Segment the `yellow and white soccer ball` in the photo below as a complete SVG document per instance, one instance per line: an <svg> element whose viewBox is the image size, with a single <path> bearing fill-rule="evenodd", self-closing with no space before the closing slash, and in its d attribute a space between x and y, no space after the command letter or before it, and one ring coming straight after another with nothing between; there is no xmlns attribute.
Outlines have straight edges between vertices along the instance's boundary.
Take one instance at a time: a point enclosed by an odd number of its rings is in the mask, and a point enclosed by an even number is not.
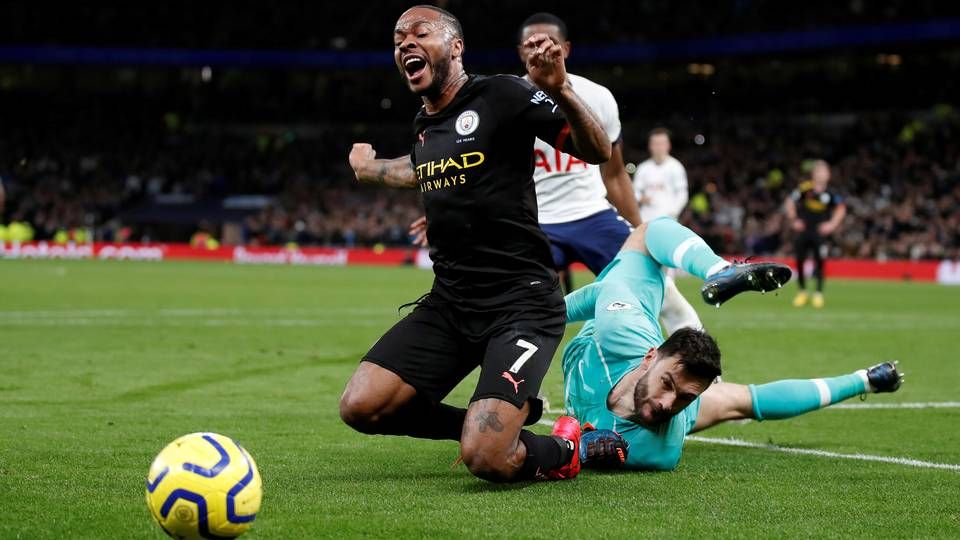
<svg viewBox="0 0 960 540"><path fill-rule="evenodd" d="M253 458L235 441L225 436L213 433L192 433L178 438L163 449L152 463L146 481L146 501L153 517L170 536L177 538L190 538L236 537L247 531L252 525L261 504L262 490L261 478Z"/></svg>

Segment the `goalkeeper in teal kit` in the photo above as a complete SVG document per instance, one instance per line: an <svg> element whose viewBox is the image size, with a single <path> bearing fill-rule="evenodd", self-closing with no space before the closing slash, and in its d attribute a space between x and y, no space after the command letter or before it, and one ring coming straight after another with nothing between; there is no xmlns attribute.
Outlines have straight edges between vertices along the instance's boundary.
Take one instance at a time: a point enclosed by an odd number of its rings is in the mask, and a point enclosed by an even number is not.
<svg viewBox="0 0 960 540"><path fill-rule="evenodd" d="M900 387L902 377L893 361L837 377L806 380L785 380L750 386L720 382L720 352L712 336L701 330L683 327L664 341L658 321L664 290L662 266L680 268L706 281L701 291L705 302L718 306L740 292L776 290L791 278L790 268L776 263L730 264L715 254L697 234L666 217L641 225L627 240L619 254L591 284L566 296L568 322L587 321L562 355L565 401L568 412L586 426L579 452L583 467L623 466L630 469L673 470L680 459L685 436L730 419L787 419L867 392L891 392Z"/></svg>

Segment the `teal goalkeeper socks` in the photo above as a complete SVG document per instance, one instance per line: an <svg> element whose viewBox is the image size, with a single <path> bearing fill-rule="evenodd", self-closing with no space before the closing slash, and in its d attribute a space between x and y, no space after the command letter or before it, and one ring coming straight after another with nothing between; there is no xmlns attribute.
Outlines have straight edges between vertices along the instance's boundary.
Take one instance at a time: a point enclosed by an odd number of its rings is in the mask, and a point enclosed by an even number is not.
<svg viewBox="0 0 960 540"><path fill-rule="evenodd" d="M671 218L661 217L648 223L645 238L647 249L651 256L662 265L674 268L680 268L701 279L706 280L708 276L729 265L726 261L714 253L704 240L691 230L681 225Z"/></svg>
<svg viewBox="0 0 960 540"><path fill-rule="evenodd" d="M791 418L844 400L868 392L869 387L865 369L851 374L832 378L799 380L783 380L761 385L749 385L753 401L754 418L758 420Z"/></svg>

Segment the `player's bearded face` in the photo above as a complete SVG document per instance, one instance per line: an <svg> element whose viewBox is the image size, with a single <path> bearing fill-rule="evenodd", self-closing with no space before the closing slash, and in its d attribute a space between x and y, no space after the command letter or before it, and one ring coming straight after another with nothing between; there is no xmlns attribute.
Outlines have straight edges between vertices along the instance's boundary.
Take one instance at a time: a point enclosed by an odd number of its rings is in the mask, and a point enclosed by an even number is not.
<svg viewBox="0 0 960 540"><path fill-rule="evenodd" d="M416 91L417 95L425 95L429 97L434 97L439 96L450 75L450 48L448 44L443 52L429 65L431 77L430 83L424 90Z"/></svg>
<svg viewBox="0 0 960 540"><path fill-rule="evenodd" d="M657 426L669 420L670 416L666 410L654 399L653 394L656 392L651 391L651 371L647 371L638 381L635 387L634 398L636 406L636 413L640 424L650 427Z"/></svg>
<svg viewBox="0 0 960 540"><path fill-rule="evenodd" d="M634 421L648 427L654 427L664 424L681 411L709 386L709 381L699 381L687 377L675 357L662 358L658 357L647 371L638 379L634 392L635 414Z"/></svg>
<svg viewBox="0 0 960 540"><path fill-rule="evenodd" d="M412 92L420 96L434 97L439 96L449 76L454 37L444 25L435 21L408 21L401 19L398 23L394 34L396 63Z"/></svg>

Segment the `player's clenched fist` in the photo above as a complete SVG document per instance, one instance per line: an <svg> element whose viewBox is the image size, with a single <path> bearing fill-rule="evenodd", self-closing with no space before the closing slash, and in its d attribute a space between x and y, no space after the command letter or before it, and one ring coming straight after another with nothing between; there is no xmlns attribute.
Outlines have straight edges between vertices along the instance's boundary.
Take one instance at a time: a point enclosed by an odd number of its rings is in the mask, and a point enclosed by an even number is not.
<svg viewBox="0 0 960 540"><path fill-rule="evenodd" d="M539 33L531 36L523 43L523 47L533 51L528 57L526 67L531 80L536 86L549 93L562 88L566 83L566 73L564 59L563 47L546 34Z"/></svg>
<svg viewBox="0 0 960 540"><path fill-rule="evenodd" d="M361 179L361 172L364 168L367 165L376 158L376 152L370 144L366 143L354 143L349 156L349 162L358 179Z"/></svg>
<svg viewBox="0 0 960 540"><path fill-rule="evenodd" d="M414 188L417 184L417 179L409 155L394 159L376 159L376 152L370 144L364 143L354 143L349 155L349 162L359 182L402 188Z"/></svg>

